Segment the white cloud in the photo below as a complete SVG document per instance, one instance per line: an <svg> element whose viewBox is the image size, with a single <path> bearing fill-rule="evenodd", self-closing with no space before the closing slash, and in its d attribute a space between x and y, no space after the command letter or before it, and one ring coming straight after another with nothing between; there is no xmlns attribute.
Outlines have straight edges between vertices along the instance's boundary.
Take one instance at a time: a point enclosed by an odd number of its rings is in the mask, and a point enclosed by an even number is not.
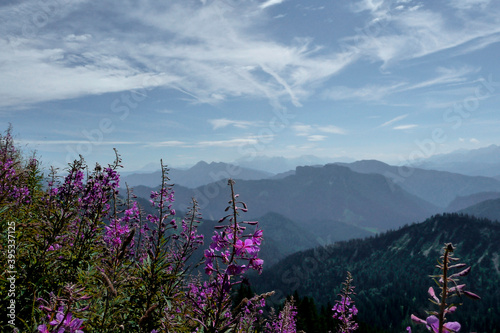
<svg viewBox="0 0 500 333"><path fill-rule="evenodd" d="M343 135L347 134L347 131L339 127L332 125L320 126L322 125L313 125L297 123L290 127L295 131L297 136L302 136L307 137L307 140L313 142L320 141L324 141L328 136L323 134L330 134Z"/></svg>
<svg viewBox="0 0 500 333"><path fill-rule="evenodd" d="M214 130L221 128L223 128L229 126L233 126L239 128L247 128L251 126L256 126L260 123L259 122L251 121L245 121L233 120L222 118L220 119L212 119L207 121L211 124L212 124Z"/></svg>
<svg viewBox="0 0 500 333"><path fill-rule="evenodd" d="M404 130L411 129L419 126L415 124L408 124L406 125L402 125L394 127L392 128L395 130Z"/></svg>
<svg viewBox="0 0 500 333"><path fill-rule="evenodd" d="M403 114L405 115L398 116L386 122L381 125L380 126L380 127L384 127L392 124L406 118L409 115L407 114Z"/></svg>
<svg viewBox="0 0 500 333"><path fill-rule="evenodd" d="M149 89L156 86L170 84L176 80L175 76L163 73L153 73L143 72L129 67L119 66L114 68L97 63L91 64L84 64L77 66L68 66L65 52L58 48L37 49L32 47L30 42L17 46L14 52L0 53L0 70L2 74L0 78L0 106L26 105L32 103L81 97L81 96L128 90L134 90ZM0 49L7 49L10 47L0 38Z"/></svg>
<svg viewBox="0 0 500 333"><path fill-rule="evenodd" d="M299 124L295 124L291 126L293 130L295 130L298 136L305 136L309 135L309 133L313 131L313 127L310 125Z"/></svg>
<svg viewBox="0 0 500 333"><path fill-rule="evenodd" d="M308 136L307 140L310 141L316 142L317 141L322 141L326 139L327 137L328 136L320 135L311 135L309 136Z"/></svg>
<svg viewBox="0 0 500 333"><path fill-rule="evenodd" d="M318 129L321 132L333 134L338 134L342 135L347 134L347 131L343 129L333 125L329 125L325 126L318 126L317 130Z"/></svg>
<svg viewBox="0 0 500 333"><path fill-rule="evenodd" d="M94 2L82 0L63 4L44 26L37 27L35 36L21 34L23 26L33 14L38 1L32 0L0 9L1 32L0 49L9 51L0 54L0 106L6 107L142 88L164 87L184 92L193 102L217 104L235 97L266 99L274 106L289 102L298 107L330 78L360 59L382 62L384 66L450 49L456 52L470 52L498 42L500 33L498 8L491 6L480 18L464 14L452 17L423 7L409 7L409 1L398 1L398 6L406 7L393 13L385 0L358 0L354 6L356 11L367 11L370 24L342 41L347 46L341 51L332 51L329 45L314 44L313 36L286 42L267 32L265 27L273 18L261 9L284 3L284 0L252 1L235 4L224 1L171 1L160 4L147 0L101 2L96 11ZM386 85L371 85L360 88L336 87L324 94L335 100L354 98L376 101L406 85L408 89L417 89L404 81ZM113 23L86 15L84 19L74 20L80 14L85 15L92 11L114 16ZM460 5L480 7L487 4L487 0L462 0ZM430 81L421 83L421 87L436 84ZM117 24L111 30L109 24Z"/></svg>
<svg viewBox="0 0 500 333"><path fill-rule="evenodd" d="M453 84L465 83L470 75L478 73L480 68L465 66L457 68L438 67L436 70L437 75L429 79L414 83L410 83L406 81L396 82L389 85L370 85L358 88L354 88L339 86L331 88L323 93L324 98L335 100L348 100L352 99L356 100L373 101L380 101L389 96L398 93L433 87L438 90L441 95L443 90L456 89L447 87Z"/></svg>
<svg viewBox="0 0 500 333"><path fill-rule="evenodd" d="M1 106L11 106L140 88L145 86L178 89L198 103L218 104L232 97L267 98L274 107L290 100L296 107L301 105L300 101L312 93L314 84L334 75L357 58L351 53L317 53L320 47L312 45L311 39L298 39L287 45L266 34L260 27L265 20L273 20L260 9L284 2L272 0L260 4L253 2L241 2L234 6L222 1L199 3L184 1L172 1L162 5L148 1L107 3L99 4L100 13L112 13L116 27L112 29L100 17L74 20L73 16L93 10L94 3L82 1L51 17L57 25L57 30L48 24L37 30L37 37L25 37L7 33L5 38L0 38L0 49L13 50L0 55L0 92ZM6 20L6 30L20 32L16 17ZM86 34L75 34L75 30L86 31ZM0 9L0 16L8 15ZM144 85L145 80L152 84Z"/></svg>
<svg viewBox="0 0 500 333"><path fill-rule="evenodd" d="M475 138L472 138L468 141L471 143L475 144L479 144L481 142L479 140Z"/></svg>
<svg viewBox="0 0 500 333"><path fill-rule="evenodd" d="M25 140L21 139L16 141L22 145L35 145L40 146L40 145L44 146L57 145L67 145L86 144L93 143L89 140ZM135 145L140 144L143 142L127 141L100 141L94 144L103 145Z"/></svg>
<svg viewBox="0 0 500 333"><path fill-rule="evenodd" d="M449 5L456 8L461 9L467 10L472 8L475 7L479 7L483 8L487 6L491 1L492 0L451 0L450 2L449 0Z"/></svg>
<svg viewBox="0 0 500 333"><path fill-rule="evenodd" d="M280 4L286 0L267 0L267 1L261 4L260 7L260 8L264 9L268 7Z"/></svg>
<svg viewBox="0 0 500 333"><path fill-rule="evenodd" d="M158 147L183 147L187 146L187 143L182 141L172 140L168 141L150 142L147 143L147 146Z"/></svg>
<svg viewBox="0 0 500 333"><path fill-rule="evenodd" d="M342 86L337 86L329 89L323 93L323 96L328 99L336 100L340 100L359 99L367 101L377 101L382 99L386 96L396 91L401 87L405 85L404 83L395 83L395 84L386 86L382 85L371 85L363 87L355 88L346 87Z"/></svg>
<svg viewBox="0 0 500 333"><path fill-rule="evenodd" d="M85 41L91 38L92 37L90 34L86 34L80 35L70 34L65 37L64 40L68 42L80 42Z"/></svg>
<svg viewBox="0 0 500 333"><path fill-rule="evenodd" d="M250 136L243 138L237 138L225 140L202 141L197 143L196 146L201 147L236 147L248 145L255 145L264 142L268 142L275 137L272 135L268 135L264 136Z"/></svg>
<svg viewBox="0 0 500 333"><path fill-rule="evenodd" d="M485 7L489 0L467 0L457 1L457 6L464 8L479 5L481 9L480 16L476 13L462 12L457 14L444 11L439 12L434 6L433 10L421 4L397 10L392 9L390 2L367 0L355 2L354 11L368 11L373 20L356 34L344 40L358 52L375 61L381 61L384 69L392 64L407 60L415 59L446 50L466 48L470 42L480 39L493 44L494 40L484 38L500 32L500 11L498 7Z"/></svg>
<svg viewBox="0 0 500 333"><path fill-rule="evenodd" d="M436 70L438 76L434 78L427 80L421 82L416 84L410 85L400 90L403 91L418 89L438 85L453 83L458 83L466 81L466 76L473 73L477 73L480 69L466 66L459 68L452 68L438 67Z"/></svg>

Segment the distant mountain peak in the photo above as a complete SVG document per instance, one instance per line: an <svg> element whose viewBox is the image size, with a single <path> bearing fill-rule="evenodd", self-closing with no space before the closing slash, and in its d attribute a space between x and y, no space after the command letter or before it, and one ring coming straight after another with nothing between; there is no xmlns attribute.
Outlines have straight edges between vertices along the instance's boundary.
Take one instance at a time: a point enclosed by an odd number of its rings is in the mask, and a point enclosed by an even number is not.
<svg viewBox="0 0 500 333"><path fill-rule="evenodd" d="M209 165L208 163L202 160L198 162L192 167L195 168L193 167L198 167L202 166L204 167Z"/></svg>

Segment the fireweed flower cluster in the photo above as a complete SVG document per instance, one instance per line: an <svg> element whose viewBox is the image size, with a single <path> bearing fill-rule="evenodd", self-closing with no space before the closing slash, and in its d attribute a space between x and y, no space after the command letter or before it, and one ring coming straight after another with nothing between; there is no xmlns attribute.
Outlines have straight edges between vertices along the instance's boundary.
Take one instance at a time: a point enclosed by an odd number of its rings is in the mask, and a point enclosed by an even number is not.
<svg viewBox="0 0 500 333"><path fill-rule="evenodd" d="M469 291L465 290L465 284L459 284L459 278L470 274L471 267L463 263L453 263L460 259L453 257L454 247L451 243L447 243L443 250L444 252L440 259L437 266L442 272L438 275L431 276L438 286L441 291L439 298L432 287L428 288L428 292L431 302L439 307L439 311L434 311L428 312L429 316L424 320L412 314L411 318L413 322L426 325L427 329L435 333L454 332L459 332L461 328L460 322L446 322L446 315L455 312L459 303L454 302L455 299L461 300L462 294L472 299L477 300L481 297ZM460 269L458 273L450 274L450 269ZM409 327L406 329L411 333L411 328Z"/></svg>
<svg viewBox="0 0 500 333"><path fill-rule="evenodd" d="M336 301L336 303L332 309L334 313L333 316L334 319L338 319L340 322L338 326L338 332L345 333L349 333L354 331L358 328L358 324L355 322L353 317L357 315L358 311L351 297L354 293L354 286L352 285L353 279L351 273L347 271L347 276L345 282L341 283L343 284L342 292L339 295L341 299Z"/></svg>
<svg viewBox="0 0 500 333"><path fill-rule="evenodd" d="M23 182L26 175L23 175L19 160L18 152L14 146L13 139L9 132L4 136L0 136L0 204L5 205L20 203L29 203L30 192L27 186ZM33 158L29 160L25 173L31 169L36 168L37 160Z"/></svg>
<svg viewBox="0 0 500 333"><path fill-rule="evenodd" d="M277 318L273 318L270 322L267 322L265 326L264 333L296 333L296 317L297 313L293 297L291 299L286 301L284 307L280 312Z"/></svg>
<svg viewBox="0 0 500 333"><path fill-rule="evenodd" d="M65 285L63 289L63 294L66 296L60 297L56 296L52 291L49 295L49 301L39 297L38 301L40 304L39 308L46 314L46 323L38 325L37 329L39 333L61 333L65 332L76 333L83 333L83 327L84 320L74 317L74 313L81 313L86 311L89 309L89 305L79 308L77 307L79 303L90 299L92 297L82 294L85 288L79 288L75 285Z"/></svg>
<svg viewBox="0 0 500 333"><path fill-rule="evenodd" d="M266 305L265 299L273 295L275 292L271 292L255 296L250 299L244 298L241 302L233 311L239 319L234 331L243 333L250 332L254 331L256 326L262 321L263 309Z"/></svg>
<svg viewBox="0 0 500 333"><path fill-rule="evenodd" d="M194 283L190 283L188 296L192 303L194 314L192 318L200 324L206 332L223 332L230 331L238 323L241 314L235 315L230 311L231 305L230 291L233 286L242 282L242 275L251 268L261 273L263 260L258 257L263 234L262 230L258 229L258 222L238 221L239 212L247 212L247 204L237 200L239 196L234 191L234 181L229 179L228 184L231 190L231 199L226 210L232 212L221 219L220 223L228 220L228 224L216 226L209 249L204 251L205 263L205 272L210 277L208 282L198 285ZM251 231L247 230L248 226L254 226L255 230Z"/></svg>

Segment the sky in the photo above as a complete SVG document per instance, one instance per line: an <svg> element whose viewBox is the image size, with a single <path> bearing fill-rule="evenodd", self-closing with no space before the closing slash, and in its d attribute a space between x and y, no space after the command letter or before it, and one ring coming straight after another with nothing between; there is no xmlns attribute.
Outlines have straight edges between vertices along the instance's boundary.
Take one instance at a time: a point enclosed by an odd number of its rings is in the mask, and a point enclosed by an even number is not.
<svg viewBox="0 0 500 333"><path fill-rule="evenodd" d="M392 164L410 164L423 158L460 149L472 149L500 143L500 2L491 0L454 0L432 1L398 0L301 1L287 0L118 0L100 1L80 0L10 1L0 2L0 123L2 132L11 124L17 141L25 151L35 151L45 164L62 168L82 154L88 163L112 163L115 147L121 155L125 170L136 170L161 160L172 167L188 166L200 161L250 161L260 156L281 156L289 158L312 154L325 160L377 159Z"/></svg>

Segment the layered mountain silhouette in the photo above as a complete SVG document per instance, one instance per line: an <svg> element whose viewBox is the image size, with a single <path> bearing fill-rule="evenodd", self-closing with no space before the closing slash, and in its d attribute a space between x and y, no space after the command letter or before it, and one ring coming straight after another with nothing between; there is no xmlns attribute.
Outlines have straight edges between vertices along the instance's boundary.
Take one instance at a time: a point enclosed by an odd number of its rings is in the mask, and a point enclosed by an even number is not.
<svg viewBox="0 0 500 333"><path fill-rule="evenodd" d="M276 212L298 223L303 227L314 230L317 222L326 223L340 222L373 231L385 230L423 219L439 211L437 207L421 199L390 182L383 175L357 173L344 166L331 164L321 167L297 167L295 174L281 179L240 180L236 183L235 188L241 199L248 204L249 208L246 218L255 218L271 212ZM176 204L177 209L184 210L193 196L198 200L204 217L211 220L217 220L223 216L230 194L226 181L220 181L193 189L189 189L181 186L175 186ZM147 188L139 187L134 190L135 194L144 197L150 197Z"/></svg>

